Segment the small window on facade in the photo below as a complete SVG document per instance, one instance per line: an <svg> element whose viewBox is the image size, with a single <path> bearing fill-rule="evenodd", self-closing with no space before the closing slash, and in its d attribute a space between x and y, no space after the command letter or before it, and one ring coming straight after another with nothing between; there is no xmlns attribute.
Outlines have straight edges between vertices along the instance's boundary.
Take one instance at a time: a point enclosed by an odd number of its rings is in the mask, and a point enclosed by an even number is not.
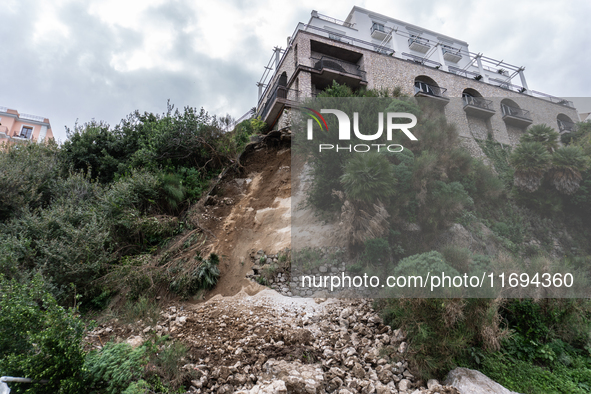
<svg viewBox="0 0 591 394"><path fill-rule="evenodd" d="M23 138L30 139L31 136L33 131L33 127L27 126L23 126L21 130L21 133L19 137Z"/></svg>
<svg viewBox="0 0 591 394"><path fill-rule="evenodd" d="M376 22L373 22L372 25L372 32L378 30L376 31L382 32L386 32L384 24Z"/></svg>
<svg viewBox="0 0 591 394"><path fill-rule="evenodd" d="M297 43L294 47L294 53L295 65L297 68L298 64L298 46Z"/></svg>

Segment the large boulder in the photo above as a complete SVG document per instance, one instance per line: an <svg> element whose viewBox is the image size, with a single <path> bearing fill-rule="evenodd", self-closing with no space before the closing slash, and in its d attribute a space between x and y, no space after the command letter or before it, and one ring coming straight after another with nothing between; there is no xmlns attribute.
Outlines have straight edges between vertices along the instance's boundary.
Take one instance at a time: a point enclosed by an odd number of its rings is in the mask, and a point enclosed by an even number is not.
<svg viewBox="0 0 591 394"><path fill-rule="evenodd" d="M507 389L478 371L465 368L457 368L449 372L443 384L454 387L462 394L518 394Z"/></svg>

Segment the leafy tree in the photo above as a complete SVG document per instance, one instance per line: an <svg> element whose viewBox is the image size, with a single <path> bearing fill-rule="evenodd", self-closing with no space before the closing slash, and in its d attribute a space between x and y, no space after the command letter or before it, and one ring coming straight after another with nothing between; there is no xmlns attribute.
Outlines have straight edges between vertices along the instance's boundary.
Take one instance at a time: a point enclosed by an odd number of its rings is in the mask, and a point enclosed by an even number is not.
<svg viewBox="0 0 591 394"><path fill-rule="evenodd" d="M537 141L535 142L524 142L518 145L510 157L510 162L515 169L514 180L514 185L529 192L533 192L538 189L546 171L550 169L552 157L543 143Z"/></svg>
<svg viewBox="0 0 591 394"><path fill-rule="evenodd" d="M46 392L75 394L81 392L82 370L84 355L81 343L85 328L83 322L77 317L75 309L67 310L58 305L54 297L45 291L43 281L40 275L35 275L29 283L18 283L13 280L9 281L0 274L0 355L0 375L24 377L40 380L48 380L45 384L38 383L19 387L17 392L29 393Z"/></svg>
<svg viewBox="0 0 591 394"><path fill-rule="evenodd" d="M9 146L4 150L0 150L0 222L18 216L27 211L48 205L54 195L51 192L52 185L60 175L61 163L59 156L59 147L54 143L47 144L20 144Z"/></svg>

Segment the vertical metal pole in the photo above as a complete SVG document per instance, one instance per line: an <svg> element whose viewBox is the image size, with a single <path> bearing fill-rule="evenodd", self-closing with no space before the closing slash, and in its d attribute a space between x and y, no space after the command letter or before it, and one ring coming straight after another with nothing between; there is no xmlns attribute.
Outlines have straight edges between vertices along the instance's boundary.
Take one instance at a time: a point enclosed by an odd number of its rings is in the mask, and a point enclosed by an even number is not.
<svg viewBox="0 0 591 394"><path fill-rule="evenodd" d="M525 77L524 73L524 69L522 66L518 71L521 81L523 89L524 87L525 89L525 93L528 93L529 95L529 90Z"/></svg>

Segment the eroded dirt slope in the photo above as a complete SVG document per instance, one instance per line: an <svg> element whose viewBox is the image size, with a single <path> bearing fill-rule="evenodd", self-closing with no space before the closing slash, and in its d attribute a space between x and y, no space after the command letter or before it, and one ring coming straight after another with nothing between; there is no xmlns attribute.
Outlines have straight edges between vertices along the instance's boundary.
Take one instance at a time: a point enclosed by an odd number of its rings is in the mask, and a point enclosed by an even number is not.
<svg viewBox="0 0 591 394"><path fill-rule="evenodd" d="M240 173L228 174L217 186L211 198L206 201L197 219L201 226L208 230L211 242L209 250L223 257L220 265L221 277L216 287L206 297L210 298L217 295L228 296L234 295L244 289L252 294L263 289L245 278L252 265L248 256L253 252L261 249L276 253L291 246L291 176L290 165L291 158L289 146L269 146L261 145L245 156L242 163L243 167Z"/></svg>

